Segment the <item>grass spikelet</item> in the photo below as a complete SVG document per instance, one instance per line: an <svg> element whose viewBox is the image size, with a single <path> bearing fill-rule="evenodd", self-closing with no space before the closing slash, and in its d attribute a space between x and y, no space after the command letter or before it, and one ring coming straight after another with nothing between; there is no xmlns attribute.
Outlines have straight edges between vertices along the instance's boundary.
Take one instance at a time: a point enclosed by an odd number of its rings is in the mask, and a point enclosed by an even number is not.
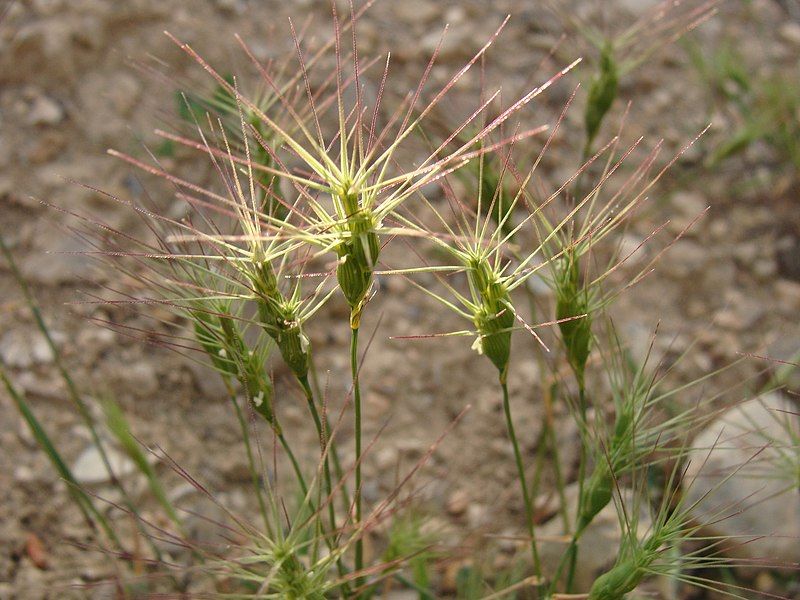
<svg viewBox="0 0 800 600"><path fill-rule="evenodd" d="M591 153L591 148L603 121L617 96L619 83L618 69L611 44L607 42L601 50L598 71L590 84L584 116L584 124L586 132L586 140L584 150L584 157L588 157Z"/></svg>
<svg viewBox="0 0 800 600"><path fill-rule="evenodd" d="M592 344L592 309L590 305L589 293L581 279L578 258L573 250L568 249L555 268L556 316L566 351L567 359L576 376L581 390L585 388L585 371Z"/></svg>

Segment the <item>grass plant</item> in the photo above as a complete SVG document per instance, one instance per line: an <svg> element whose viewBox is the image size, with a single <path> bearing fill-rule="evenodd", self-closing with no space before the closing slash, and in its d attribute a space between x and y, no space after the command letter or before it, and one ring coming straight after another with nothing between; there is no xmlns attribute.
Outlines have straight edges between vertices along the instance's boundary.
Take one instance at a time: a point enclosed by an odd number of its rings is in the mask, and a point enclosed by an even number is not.
<svg viewBox="0 0 800 600"><path fill-rule="evenodd" d="M622 600L650 576L660 575L742 599L744 591L693 573L702 569L750 566L714 553L722 541L704 537L679 489L692 434L716 411L714 395L689 406L672 401L687 388L669 389L657 370L631 360L607 310L620 295L651 273L661 253L630 276L613 243L688 146L666 161L659 159L660 141L634 166L631 158L644 147L642 139L624 143L624 127L603 142L603 130L623 77L658 48L710 17L716 3L704 3L677 15L662 8L614 38L582 28L599 50L596 75L588 89L575 173L554 191L543 194L536 173L578 90L572 93L556 123L531 127L528 107L579 63L573 60L506 104L498 90L484 91L472 110L435 138L430 123L477 65L484 66L508 19L435 91L427 90L443 44L439 43L408 96L388 107L385 92L392 57L361 58L357 23L364 10L349 3L346 18L332 2L333 36L316 50L308 50L290 22L295 55L263 65L244 41L236 38L259 80L250 86L214 67L189 45L169 36L210 78L211 92L183 91L181 120L172 131L157 132L167 143L193 152L209 166L215 182L203 185L162 165L156 152L146 158L112 150L111 155L173 187L190 215L182 219L106 194L107 200L128 206L145 223L149 235L138 237L110 226L98 216L63 212L78 220L73 232L87 243L86 256L99 260L113 277L102 293L89 292L91 301L165 309L180 319L143 328L105 322L120 333L151 339L218 373L240 426L259 523L226 507L165 453L157 453L167 467L220 507L225 516L220 545L194 542L187 532L184 518L117 403L105 403L105 427L148 482L150 493L170 524L163 528L146 519L114 474L94 418L53 343L41 311L4 242L1 250L51 351L73 401L123 499L118 507L150 542L151 562L172 575L172 591L182 591L175 568L206 578L216 598L374 598L404 586L426 599L439 597L436 566L440 554L418 519L407 516L400 493L428 460L459 417L379 503L366 499L363 463L381 436L365 441L365 389L360 372L371 351L360 337L364 314L379 289L376 277L400 277L468 325L455 331L411 336L416 338L463 337L493 365L524 515L519 524L527 554L501 575L477 566L463 569L454 586L459 597ZM326 391L313 383L314 355L308 328L320 321L337 295L346 303L349 350L346 372L330 374L351 383L340 413L331 419ZM100 529L109 550L135 561L111 520L78 484L45 427L3 366L0 379L89 524ZM622 537L618 548L607 548L614 564L587 589L575 589L581 537L611 503L618 509ZM555 452L556 493L568 543L555 570L548 570L540 554L538 499L546 451ZM509 383L520 361L537 362L544 398L534 399L547 412L534 461L518 428L517 408L525 399L510 393ZM283 366L307 405L309 431L318 442L313 470L297 449L304 439L282 427L281 396L273 377L275 365ZM577 426L581 446L576 475L561 471L553 405L560 403ZM194 563L173 565L161 554L159 538L189 549ZM553 290L548 307L537 311L529 285L539 278ZM782 448L783 470L797 486L796 449ZM344 418L352 419L352 461L343 462ZM371 556L364 540L387 530L385 551ZM386 264L390 243L409 249L405 264ZM258 419L274 442L270 460L252 419ZM365 92L365 81L374 65L382 65L372 99ZM566 507L565 489L573 478L578 487L577 507ZM704 543L712 554L680 553L690 541ZM536 356L523 344L511 342L521 334L534 340ZM648 476L662 468L667 480L651 486ZM287 478L278 473L279 454L290 469ZM442 199L430 199L431 187L442 190ZM641 47L650 25L657 33ZM411 160L422 139L427 148Z"/></svg>

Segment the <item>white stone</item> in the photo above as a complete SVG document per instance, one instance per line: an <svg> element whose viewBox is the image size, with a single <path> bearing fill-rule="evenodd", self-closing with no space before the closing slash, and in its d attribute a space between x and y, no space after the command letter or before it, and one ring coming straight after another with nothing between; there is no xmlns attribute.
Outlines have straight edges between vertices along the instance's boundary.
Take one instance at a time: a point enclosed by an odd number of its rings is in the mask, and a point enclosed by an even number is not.
<svg viewBox="0 0 800 600"><path fill-rule="evenodd" d="M661 0L619 0L619 6L633 15L637 17L641 17L645 15L650 11L651 11L661 4Z"/></svg>
<svg viewBox="0 0 800 600"><path fill-rule="evenodd" d="M582 535L579 541L578 558L574 581L576 591L587 592L597 576L612 566L615 560L621 537L620 521L616 506L613 501L600 511ZM536 530L540 555L545 572L554 574L569 543L569 536L565 536L561 514L556 514L552 519ZM569 515L575 515L579 489L579 484L575 482L567 486L564 491ZM641 535L648 530L650 523L649 515L645 509L647 502L642 502L639 518L638 530ZM624 489L622 494L626 510L630 510L636 504L633 492Z"/></svg>
<svg viewBox="0 0 800 600"><path fill-rule="evenodd" d="M100 452L96 446L92 445L85 449L71 467L72 472L78 482L84 484L99 484L108 482L112 479L105 466ZM105 451L115 476L119 478L132 474L136 469L135 464L126 456L120 452L106 445Z"/></svg>
<svg viewBox="0 0 800 600"><path fill-rule="evenodd" d="M664 257L661 267L664 273L677 279L684 279L688 277L692 274L704 270L709 260L707 249L701 245L689 240L683 239L676 242L667 252Z"/></svg>
<svg viewBox="0 0 800 600"><path fill-rule="evenodd" d="M49 345L42 333L26 331L19 329L15 329L6 333L0 341L0 356L4 364L14 368L27 369L33 366L52 363L54 357ZM62 335L57 335L51 332L51 337L64 339Z"/></svg>
<svg viewBox="0 0 800 600"><path fill-rule="evenodd" d="M787 42L795 46L800 47L800 24L793 21L786 21L780 28L780 36Z"/></svg>
<svg viewBox="0 0 800 600"><path fill-rule="evenodd" d="M420 593L416 591L412 590L393 590L382 596L386 600L416 600L420 597Z"/></svg>
<svg viewBox="0 0 800 600"><path fill-rule="evenodd" d="M630 233L626 233L620 238L618 246L618 260L624 261L624 265L629 268L633 268L643 263L648 257L649 252L644 238Z"/></svg>
<svg viewBox="0 0 800 600"><path fill-rule="evenodd" d="M64 118L65 114L61 105L56 101L44 95L40 95L35 98L27 114L27 122L31 125L54 125L60 123Z"/></svg>
<svg viewBox="0 0 800 600"><path fill-rule="evenodd" d="M712 523L706 527L712 534L734 537L725 547L735 554L782 563L800 561L800 499L797 466L800 462L800 425L797 406L775 394L768 394L731 408L700 433L694 442L685 479L685 489L687 506L703 498L694 509L694 518L699 524Z"/></svg>

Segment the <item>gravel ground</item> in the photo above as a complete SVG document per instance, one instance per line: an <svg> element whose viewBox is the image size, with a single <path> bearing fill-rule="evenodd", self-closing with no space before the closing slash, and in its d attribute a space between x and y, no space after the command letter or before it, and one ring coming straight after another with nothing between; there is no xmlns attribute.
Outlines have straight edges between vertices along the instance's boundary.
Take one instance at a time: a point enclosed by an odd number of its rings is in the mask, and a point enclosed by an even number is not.
<svg viewBox="0 0 800 600"><path fill-rule="evenodd" d="M143 147L159 146L153 128L176 119L175 81L208 84L202 73L162 32L169 29L224 72L247 68L232 35L239 33L263 60L292 49L285 19L309 20L306 38L330 35L328 1L164 0L22 0L12 3L0 30L0 228L39 300L67 366L93 409L101 410L97 399L110 395L122 405L142 443L159 445L230 507L246 513L252 509L236 420L225 401L222 383L176 353L96 325L98 319L135 327L149 322L132 308L91 302L100 285L116 283L80 253L86 245L64 230L74 221L40 202L98 215L118 229L145 235L133 212L70 180L83 182L137 202L148 198L176 217L183 209L163 181L140 175L104 152L109 146L144 157ZM645 66L625 75L620 97L632 101L624 137L645 136L648 149L664 137L663 157L670 156L711 121L711 131L670 171L618 242L631 250L669 219L642 254L654 256L699 216L703 216L666 252L655 273L621 296L612 312L635 357L645 355L656 326L655 354L670 362L685 354L669 377L673 383L691 380L750 353L790 361L800 350L797 315L800 310L800 179L770 147L758 143L714 168L706 167L714 149L739 125L734 114L720 110L679 42L658 49ZM398 473L414 464L467 403L473 407L416 478L419 509L430 514L452 558L441 563L442 586L447 588L456 569L489 534L520 535L522 512L491 365L460 339L402 340L388 338L462 328L401 279L386 279L371 307L363 329L376 334L363 371L368 439L386 425L365 463L367 501L375 502L393 489ZM358 23L363 56L394 53L388 96L406 94L418 78L446 23L450 25L433 78L440 82L466 61L509 12L512 18L486 63L487 85L502 81L507 99L581 54L593 55L565 14L600 23L611 32L640 15L649 1L581 2L557 12L527 1L380 1ZM79 549L89 538L79 514L4 391L0 405L0 598L113 598L109 588L94 584L114 577L115 567L104 555ZM0 357L67 459L101 496L111 494L53 361L5 264L0 264ZM800 52L800 23L790 20L777 1L722 2L719 13L692 35L706 51L734 38L756 76L765 71L797 75ZM344 303L334 299L309 330L323 373L330 371L331 410L337 410L347 393L347 327ZM536 361L517 361L510 383L525 451L533 457L542 416ZM315 452L299 393L277 364L275 374L282 421L308 439L303 457L310 465ZM741 382L751 391L766 383L773 365L750 357L712 382L702 393L713 394ZM588 70L579 71L569 83L560 84L525 114L537 124L552 122L577 81L588 79ZM564 180L577 154L565 134L544 161L541 176L548 185ZM446 109L461 113L478 96L478 76L467 78ZM180 152L165 159L173 168L206 181L214 175ZM577 432L559 418L565 469L573 474ZM500 541L490 553L496 570L509 565L517 545ZM165 466L157 466L188 508L198 501ZM143 484L131 473L129 486L150 509ZM567 131L581 127L581 105L566 118ZM517 352L537 353L535 342L520 336ZM754 584L769 589L777 583L768 576ZM568 36L550 52L565 30Z"/></svg>

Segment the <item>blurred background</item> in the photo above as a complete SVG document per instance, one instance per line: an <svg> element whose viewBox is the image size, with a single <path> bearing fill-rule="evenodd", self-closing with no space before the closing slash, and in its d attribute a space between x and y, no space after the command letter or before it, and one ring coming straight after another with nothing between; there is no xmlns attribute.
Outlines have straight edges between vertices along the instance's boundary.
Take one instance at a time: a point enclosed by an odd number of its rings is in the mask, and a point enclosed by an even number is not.
<svg viewBox="0 0 800 600"><path fill-rule="evenodd" d="M506 101L542 82L579 56L585 59L576 70L517 117L527 127L553 123L578 82L583 85L538 173L545 188L556 189L581 163L584 94L599 64L604 43L612 43L621 66L618 95L598 140L608 140L620 127L628 144L643 135L642 157L663 139L660 166L711 124L654 189L618 242L630 252L659 231L635 259L641 265L668 247L654 274L622 295L611 312L633 355L641 359L650 351L674 367L668 376L679 385L746 358L693 394L754 394L776 378L791 391L800 390L800 376L790 368L800 352L800 8L796 0L731 0L715 3L685 2L662 20L653 19L659 4L651 0L512 1L378 0L357 22L361 57L392 56L386 103L414 89L447 24L448 28L431 80L440 84L469 59L510 13L511 19L487 56L484 68L465 78L442 108L440 119L468 112L484 88L502 87ZM234 38L239 33L260 60L277 59L293 49L287 18L291 17L309 44L332 35L328 0L128 0L7 0L0 7L0 231L36 295L64 359L89 401L110 394L125 410L135 434L146 444L158 443L229 506L247 512L247 466L239 449L238 430L216 377L166 348L146 344L137 330L171 314L94 302L105 285L126 287L80 253L87 245L66 230L75 219L42 204L93 214L121 231L147 235L136 213L91 188L152 206L177 219L187 212L169 185L105 154L110 147L147 161L150 152L169 168L204 186L215 174L196 154L167 144L153 129L170 129L181 117L180 90L211 91L214 83L163 32L187 42L222 73L252 78L253 70ZM393 488L401 465L412 465L466 403L474 405L453 440L445 442L421 475L421 498L452 554L440 567L443 587L486 535L514 537L521 514L491 366L456 340L391 340L389 336L431 333L459 327L403 280L384 280L364 329L377 332L363 373L369 434L386 425L366 463L368 499L376 500ZM105 587L47 592L48 582L92 584L115 574L108 560L76 546L86 539L82 519L7 396L0 392L0 599L113 597ZM0 358L82 480L108 496L101 463L66 398L66 387L5 263L0 263ZM347 393L347 306L335 299L310 330L334 405ZM536 364L520 364L510 389L519 402L518 419L531 457L541 425L541 405L522 400L538 380ZM277 365L274 374L288 428L304 425L303 406L286 373ZM765 570L747 585L785 596L798 593L791 576ZM563 423L564 468L571 469L578 434ZM506 568L511 551L500 543L491 568ZM108 321L131 327L130 336L97 324ZM786 529L800 533L800 510ZM313 460L314 435L308 435L307 459ZM535 341L521 337L519 344L536 351ZM595 540L602 564L604 537Z"/></svg>

